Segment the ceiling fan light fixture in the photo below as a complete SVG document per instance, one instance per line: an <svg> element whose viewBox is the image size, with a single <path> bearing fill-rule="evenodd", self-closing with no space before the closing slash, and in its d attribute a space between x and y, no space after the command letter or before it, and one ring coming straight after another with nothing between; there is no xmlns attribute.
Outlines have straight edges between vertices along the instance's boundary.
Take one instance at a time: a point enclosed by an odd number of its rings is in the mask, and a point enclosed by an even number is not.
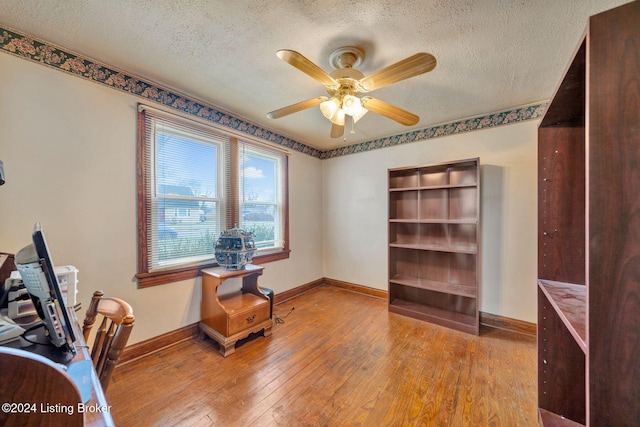
<svg viewBox="0 0 640 427"><path fill-rule="evenodd" d="M345 124L345 113L343 109L338 109L335 114L331 119L330 117L331 122L335 124L340 126L344 126Z"/></svg>
<svg viewBox="0 0 640 427"><path fill-rule="evenodd" d="M359 112L356 114L352 115L353 121L355 123L357 123L368 111L366 108L362 107L361 107Z"/></svg>
<svg viewBox="0 0 640 427"><path fill-rule="evenodd" d="M320 104L320 109L325 118L329 120L333 121L332 118L336 113L340 107L338 99L334 98L330 98Z"/></svg>
<svg viewBox="0 0 640 427"><path fill-rule="evenodd" d="M353 116L358 115L362 109L362 105L360 100L358 97L351 95L345 95L342 104L342 108L346 114Z"/></svg>

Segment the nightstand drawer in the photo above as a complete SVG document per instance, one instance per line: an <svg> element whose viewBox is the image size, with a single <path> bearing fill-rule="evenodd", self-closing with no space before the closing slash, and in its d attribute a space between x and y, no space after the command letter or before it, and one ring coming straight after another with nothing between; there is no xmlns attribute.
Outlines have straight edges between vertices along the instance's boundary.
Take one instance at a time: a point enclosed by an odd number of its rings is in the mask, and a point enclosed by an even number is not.
<svg viewBox="0 0 640 427"><path fill-rule="evenodd" d="M230 336L261 322L269 319L269 300L262 300L258 305L254 305L246 309L235 311L229 313L228 326L228 332L227 336ZM254 298L259 299L259 296Z"/></svg>
<svg viewBox="0 0 640 427"><path fill-rule="evenodd" d="M269 320L270 302L266 297L260 297L251 293L241 293L239 292L229 297L219 300L227 312L226 331L225 337L229 337L265 320Z"/></svg>

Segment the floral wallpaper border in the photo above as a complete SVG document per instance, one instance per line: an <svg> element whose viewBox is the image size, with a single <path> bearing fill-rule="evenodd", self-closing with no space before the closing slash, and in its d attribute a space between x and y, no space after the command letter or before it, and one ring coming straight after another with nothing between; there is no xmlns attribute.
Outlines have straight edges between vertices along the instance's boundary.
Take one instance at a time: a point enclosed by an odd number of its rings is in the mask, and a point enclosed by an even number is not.
<svg viewBox="0 0 640 427"><path fill-rule="evenodd" d="M511 124L534 119L542 118L548 105L547 101L520 107L510 110L447 123L419 130L342 147L322 152L321 159L331 158L409 143L423 140L436 138L499 126Z"/></svg>
<svg viewBox="0 0 640 427"><path fill-rule="evenodd" d="M157 84L123 72L55 46L4 27L0 27L0 50L21 58L42 64L79 77L109 86L113 88L213 122L247 134L320 159L325 159L439 137L525 121L542 117L548 103L525 106L510 110L449 123L325 151L320 150L240 119L191 99L184 95L163 87Z"/></svg>

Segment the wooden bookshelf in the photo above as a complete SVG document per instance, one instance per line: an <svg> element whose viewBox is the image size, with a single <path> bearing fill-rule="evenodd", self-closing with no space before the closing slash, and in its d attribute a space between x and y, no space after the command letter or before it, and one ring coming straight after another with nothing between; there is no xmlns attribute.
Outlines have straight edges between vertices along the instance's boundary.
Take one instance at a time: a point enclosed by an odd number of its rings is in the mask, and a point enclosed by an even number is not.
<svg viewBox="0 0 640 427"><path fill-rule="evenodd" d="M389 171L389 310L398 313L478 335L479 329L478 303L479 201L479 158L437 164L393 169Z"/></svg>

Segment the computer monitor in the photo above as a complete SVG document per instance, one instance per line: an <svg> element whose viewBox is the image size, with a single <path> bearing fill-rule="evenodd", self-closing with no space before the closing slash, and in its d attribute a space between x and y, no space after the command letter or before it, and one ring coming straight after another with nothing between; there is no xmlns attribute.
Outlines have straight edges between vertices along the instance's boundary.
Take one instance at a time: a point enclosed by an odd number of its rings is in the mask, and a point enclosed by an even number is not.
<svg viewBox="0 0 640 427"><path fill-rule="evenodd" d="M15 255L15 263L24 284L45 327L49 339L53 345L66 351L75 353L75 337L71 323L64 301L43 231L39 223L37 223L32 236L33 243L26 246Z"/></svg>

